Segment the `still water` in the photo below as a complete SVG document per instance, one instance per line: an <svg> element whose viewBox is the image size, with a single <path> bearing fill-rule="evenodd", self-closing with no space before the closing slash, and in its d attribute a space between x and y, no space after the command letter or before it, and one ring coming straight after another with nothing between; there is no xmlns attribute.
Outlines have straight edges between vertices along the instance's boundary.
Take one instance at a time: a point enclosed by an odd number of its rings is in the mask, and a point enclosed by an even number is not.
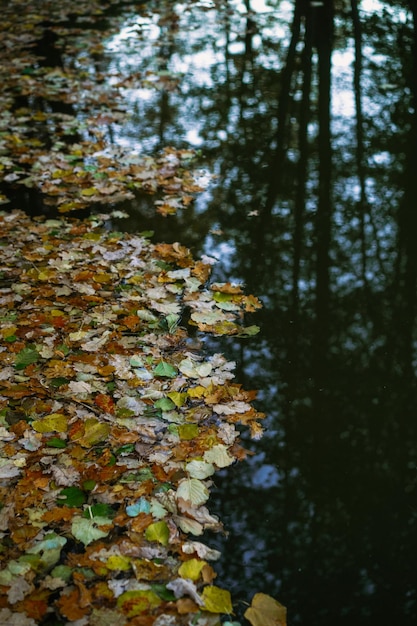
<svg viewBox="0 0 417 626"><path fill-rule="evenodd" d="M416 6L405 2L294 2L275 0L204 0L193 2L149 2L120 21L120 31L107 40L94 71L117 75L158 77L158 88L150 90L127 80L124 94L131 121L105 129L114 144L151 154L167 145L199 149L200 177L208 184L192 207L169 218L155 217L143 197L121 206L130 216L117 222L117 228L133 231L153 227L157 241L179 241L191 247L194 254L215 257L214 279L243 282L264 304L255 321L262 329L256 339L207 341L207 350L220 350L237 363L236 377L247 389L260 389L256 407L266 414L267 435L259 442L245 442L254 456L217 478L212 507L224 521L228 537L210 537L210 543L224 551L217 583L230 589L242 610L257 590L271 594L288 607L289 623L316 626L417 624L417 461L416 308L417 257Z"/></svg>

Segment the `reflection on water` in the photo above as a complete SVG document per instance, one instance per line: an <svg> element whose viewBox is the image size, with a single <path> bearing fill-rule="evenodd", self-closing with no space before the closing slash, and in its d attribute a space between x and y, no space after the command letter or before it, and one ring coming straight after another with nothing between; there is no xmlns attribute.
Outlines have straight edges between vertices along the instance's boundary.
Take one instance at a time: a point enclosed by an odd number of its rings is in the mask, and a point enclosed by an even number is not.
<svg viewBox="0 0 417 626"><path fill-rule="evenodd" d="M259 388L258 408L267 414L267 435L259 444L246 443L254 452L253 458L219 477L215 494L218 511L230 533L226 538L209 538L225 551L218 582L230 588L243 607L255 591L269 592L289 608L290 623L316 626L414 624L417 616L417 469L416 304L417 258L416 3L404 3L281 2L277 0L204 0L192 2L147 2L140 15L128 16L118 35L109 40L100 70L112 74L112 69L126 73L125 97L133 116L128 124L106 129L113 142L149 152L168 144L201 148L201 170L217 176L193 207L173 218L155 218L141 199L127 206L131 217L119 225L133 230L153 227L159 240L181 240L197 254L216 256L215 280L238 280L263 300L264 310L256 317L263 330L256 340L214 342L209 348L223 351L238 363L237 378L248 388Z"/></svg>

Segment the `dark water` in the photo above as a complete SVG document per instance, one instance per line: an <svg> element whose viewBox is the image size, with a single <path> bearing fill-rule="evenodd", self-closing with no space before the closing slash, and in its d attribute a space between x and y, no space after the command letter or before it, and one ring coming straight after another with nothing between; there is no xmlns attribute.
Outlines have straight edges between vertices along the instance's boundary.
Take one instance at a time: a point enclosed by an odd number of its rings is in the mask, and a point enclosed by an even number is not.
<svg viewBox="0 0 417 626"><path fill-rule="evenodd" d="M207 254L218 259L214 279L241 281L264 302L264 310L255 317L262 333L252 340L212 342L207 349L222 351L237 362L237 378L247 388L260 389L257 407L266 413L267 434L261 442L247 442L255 456L216 479L212 510L217 510L229 532L228 538L209 538L224 551L217 584L229 587L242 608L258 590L271 594L288 607L289 623L316 626L417 624L417 470L416 299L417 265L417 125L416 2L386 2L293 2L274 0L201 1L197 2L148 2L138 15L127 18L118 35L107 42L100 70L122 69L127 74L151 69L166 77L165 87L153 90L126 88L126 102L133 114L130 123L106 129L113 142L151 153L166 145L201 149L201 176L216 175L194 206L175 217L154 219L140 200L124 207L131 215L117 225L132 230L153 226L158 240L178 240L190 246L196 255Z"/></svg>

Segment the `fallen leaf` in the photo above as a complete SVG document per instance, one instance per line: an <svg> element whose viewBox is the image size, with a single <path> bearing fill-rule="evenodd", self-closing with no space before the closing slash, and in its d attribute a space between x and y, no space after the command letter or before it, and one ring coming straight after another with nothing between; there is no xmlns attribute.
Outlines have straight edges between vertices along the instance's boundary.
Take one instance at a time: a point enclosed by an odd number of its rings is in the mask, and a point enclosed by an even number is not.
<svg viewBox="0 0 417 626"><path fill-rule="evenodd" d="M286 626L287 622L286 619L287 611L285 607L269 595L262 593L256 593L252 600L251 606L244 613L245 618L254 626Z"/></svg>

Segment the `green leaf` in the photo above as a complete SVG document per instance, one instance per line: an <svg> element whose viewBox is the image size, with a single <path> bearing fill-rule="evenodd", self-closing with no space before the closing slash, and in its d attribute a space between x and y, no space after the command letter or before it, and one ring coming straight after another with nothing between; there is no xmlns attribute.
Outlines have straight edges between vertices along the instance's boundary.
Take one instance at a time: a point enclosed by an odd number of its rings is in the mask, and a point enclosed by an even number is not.
<svg viewBox="0 0 417 626"><path fill-rule="evenodd" d="M173 378L177 376L178 372L177 368L164 361L160 361L156 367L154 368L153 373L158 376L163 377Z"/></svg>
<svg viewBox="0 0 417 626"><path fill-rule="evenodd" d="M115 512L111 506L111 505L103 503L97 503L87 507L83 514L83 518L89 519L101 517L102 518L107 517L105 518L110 518L114 516Z"/></svg>
<svg viewBox="0 0 417 626"><path fill-rule="evenodd" d="M154 403L154 407L162 410L163 411L168 411L172 410L176 406L172 400L168 398L160 398Z"/></svg>
<svg viewBox="0 0 417 626"><path fill-rule="evenodd" d="M66 441L58 437L53 437L47 441L46 444L48 447L59 448L65 448L67 445Z"/></svg>
<svg viewBox="0 0 417 626"><path fill-rule="evenodd" d="M87 519L80 517L74 517L71 526L71 531L74 537L85 545L88 545L98 539L106 537L109 534L110 530L103 530L99 527L111 525L111 519L104 517L95 517L92 519Z"/></svg>
<svg viewBox="0 0 417 626"><path fill-rule="evenodd" d="M51 387L58 388L69 383L70 381L71 380L64 377L56 377L58 378L54 378L50 379L49 384Z"/></svg>
<svg viewBox="0 0 417 626"><path fill-rule="evenodd" d="M35 346L29 345L24 348L16 355L15 364L15 368L19 370L23 369L27 366L36 362L37 362L40 357L40 355Z"/></svg>
<svg viewBox="0 0 417 626"><path fill-rule="evenodd" d="M145 532L145 536L148 541L156 541L164 546L168 546L169 536L169 529L165 521L158 521L148 526Z"/></svg>
<svg viewBox="0 0 417 626"><path fill-rule="evenodd" d="M68 487L61 490L57 499L57 504L61 506L65 505L69 507L81 507L86 501L86 495L80 488L76 487Z"/></svg>
<svg viewBox="0 0 417 626"><path fill-rule="evenodd" d="M167 589L166 585L156 583L158 584L152 584L151 587L152 591L153 591L163 600L169 602L173 602L177 599L175 595L172 591Z"/></svg>

